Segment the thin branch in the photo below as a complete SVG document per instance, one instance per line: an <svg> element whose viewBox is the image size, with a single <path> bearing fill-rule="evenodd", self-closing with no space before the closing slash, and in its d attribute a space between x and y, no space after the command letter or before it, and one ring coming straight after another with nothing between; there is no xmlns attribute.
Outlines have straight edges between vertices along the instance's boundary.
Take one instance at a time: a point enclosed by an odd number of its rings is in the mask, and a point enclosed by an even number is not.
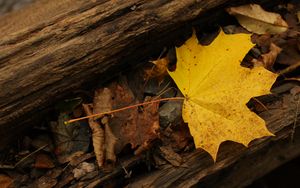
<svg viewBox="0 0 300 188"><path fill-rule="evenodd" d="M137 107L145 105L147 105L163 101L179 100L183 100L186 98L182 97L169 97L171 98L166 98L150 101L145 102L136 104L113 110L105 112L94 114L79 118L68 120L70 121L65 121L65 124L68 124L82 120L99 116L108 115L106 114L111 114L125 110L126 110Z"/></svg>

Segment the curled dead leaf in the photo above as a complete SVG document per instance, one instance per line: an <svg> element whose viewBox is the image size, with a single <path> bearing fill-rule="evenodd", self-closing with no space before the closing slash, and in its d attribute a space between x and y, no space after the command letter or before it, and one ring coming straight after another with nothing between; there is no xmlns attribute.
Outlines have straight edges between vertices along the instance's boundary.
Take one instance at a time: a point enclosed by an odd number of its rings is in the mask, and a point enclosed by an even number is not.
<svg viewBox="0 0 300 188"><path fill-rule="evenodd" d="M168 65L169 63L169 59L166 57L162 58L150 62L154 64L152 67L145 69L145 80L148 80L154 78L158 79L159 83L162 83L163 80L166 75L168 75L167 70Z"/></svg>
<svg viewBox="0 0 300 188"><path fill-rule="evenodd" d="M102 167L104 163L104 132L102 128L98 122L92 118L89 118L88 123L89 121L89 125L92 131L92 140L95 154L97 162L99 167ZM90 105L86 104L83 104L84 111L85 111L87 115L89 115L93 114L91 109Z"/></svg>
<svg viewBox="0 0 300 188"><path fill-rule="evenodd" d="M102 117L102 124L104 124L105 128L105 157L106 161L112 162L115 163L116 161L115 146L117 142L117 139L113 133L109 124L109 122L108 117L104 117L103 119Z"/></svg>
<svg viewBox="0 0 300 188"><path fill-rule="evenodd" d="M282 50L282 49L273 43L270 44L269 52L261 55L261 59L253 59L253 62L255 66L264 66L265 68L270 70L275 62L276 59L279 54Z"/></svg>
<svg viewBox="0 0 300 188"><path fill-rule="evenodd" d="M117 139L112 132L109 124L110 118L107 116L103 116L105 117L101 117L101 121L100 121L104 131L103 140L103 146L100 146L104 148L103 152L104 158L103 157L104 162L108 162L104 164L114 164L116 160L115 150L115 146L117 141ZM93 112L94 114L108 111L112 110L112 91L108 88L105 88L107 87L96 90L95 93L94 100L93 105L94 103L94 108Z"/></svg>

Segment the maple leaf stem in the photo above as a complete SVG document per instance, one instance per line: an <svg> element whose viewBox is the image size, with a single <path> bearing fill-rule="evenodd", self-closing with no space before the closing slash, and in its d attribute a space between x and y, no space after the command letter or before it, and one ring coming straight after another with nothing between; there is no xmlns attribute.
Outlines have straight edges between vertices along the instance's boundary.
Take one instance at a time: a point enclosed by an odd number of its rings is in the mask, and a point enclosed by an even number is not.
<svg viewBox="0 0 300 188"><path fill-rule="evenodd" d="M66 124L68 124L82 120L99 116L101 116L118 112L125 110L126 110L137 107L145 105L147 105L160 102L163 101L183 100L186 98L182 97L171 97L169 98L165 98L149 101L132 105L128 106L113 110L105 112L94 114L78 118L69 120L64 122Z"/></svg>

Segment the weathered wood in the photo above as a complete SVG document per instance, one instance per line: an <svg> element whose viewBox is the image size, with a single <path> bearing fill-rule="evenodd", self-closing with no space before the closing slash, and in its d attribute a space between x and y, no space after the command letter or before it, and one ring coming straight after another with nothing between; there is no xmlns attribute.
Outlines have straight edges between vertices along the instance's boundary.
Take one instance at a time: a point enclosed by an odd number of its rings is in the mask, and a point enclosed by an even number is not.
<svg viewBox="0 0 300 188"><path fill-rule="evenodd" d="M182 28L192 20L218 7L241 1L235 0L154 0L150 1L146 0L41 0L21 11L6 15L0 19L0 132L0 145L6 144L5 139L12 139L17 131L22 131L29 119L37 115L52 103L93 80L103 81L112 77L112 72L115 74L129 66L129 62L136 65L140 60L148 58L152 54L159 53L161 49L180 35L178 28Z"/></svg>
<svg viewBox="0 0 300 188"><path fill-rule="evenodd" d="M0 139L0 146L15 135L14 133L21 130L23 121L49 106L56 100L68 94L74 89L78 89L90 81L97 79L106 80L111 78L110 72L116 73L129 65L129 60L133 63L146 58L152 54L159 52L162 47L169 45L171 41L179 36L178 29L183 27L192 20L216 8L237 1L231 0L188 0L184 1L176 0L163 0L143 1L132 0L124 1L58 0L43 0L22 11L5 16L0 19ZM298 119L296 112L298 102L294 101L294 96L290 95L283 98L288 102L261 115L267 120L269 129L276 134L276 137L261 139L252 142L248 149L236 144L225 143L222 148L217 162L214 166L211 159L204 151L198 150L184 157L185 162L181 167L165 166L163 168L135 180L129 187L188 187L192 186L223 187L240 187L246 185L287 161L299 155L300 137L299 131L296 131L294 143L290 143L290 136L293 124ZM94 183L100 185L101 179ZM217 176L222 172L222 176ZM106 181L106 177L101 177Z"/></svg>
<svg viewBox="0 0 300 188"><path fill-rule="evenodd" d="M165 165L160 169L131 181L132 182L128 187L204 187L221 187L226 188L245 187L255 180L288 161L300 155L300 128L296 129L293 142L291 141L291 137L293 126L299 127L299 104L299 96L285 95L282 99L280 105L277 100L276 108L272 109L261 114L262 117L267 121L268 127L276 136L256 140L250 143L249 149L241 145L231 142L223 143L219 152L217 162L214 164L211 158L202 149L189 154L184 158L185 162L181 167L174 167L170 165Z"/></svg>

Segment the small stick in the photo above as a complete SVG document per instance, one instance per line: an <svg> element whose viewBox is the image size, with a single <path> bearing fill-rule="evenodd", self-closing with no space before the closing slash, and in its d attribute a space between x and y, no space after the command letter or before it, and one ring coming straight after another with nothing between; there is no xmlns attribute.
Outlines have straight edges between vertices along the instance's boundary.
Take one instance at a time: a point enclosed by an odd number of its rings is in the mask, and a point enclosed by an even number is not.
<svg viewBox="0 0 300 188"><path fill-rule="evenodd" d="M37 149L33 152L27 155L16 163L14 166L14 169L16 167L24 161L33 155L45 148L50 144L45 144L45 145L40 147L40 148Z"/></svg>
<svg viewBox="0 0 300 188"><path fill-rule="evenodd" d="M295 116L292 130L291 135L291 141L294 142L294 136L297 124L297 120L298 116L299 106L300 100L299 99L297 100L296 109Z"/></svg>
<svg viewBox="0 0 300 188"><path fill-rule="evenodd" d="M186 98L182 97L169 97L171 98L166 98L150 101L145 102L129 106L128 106L121 108L105 112L94 114L79 118L73 119L70 120L65 122L65 124L68 124L82 120L99 116L104 116L102 115L110 114L118 112L129 109L141 106L155 103L163 101L179 100L183 100Z"/></svg>
<svg viewBox="0 0 300 188"><path fill-rule="evenodd" d="M260 101L255 97L252 98L259 104L270 114L272 114L268 111L270 110Z"/></svg>
<svg viewBox="0 0 300 188"><path fill-rule="evenodd" d="M299 67L300 67L300 62L298 62L294 64L289 66L290 67L288 67L284 69L279 72L279 75L283 75L291 72L292 71L293 71Z"/></svg>

